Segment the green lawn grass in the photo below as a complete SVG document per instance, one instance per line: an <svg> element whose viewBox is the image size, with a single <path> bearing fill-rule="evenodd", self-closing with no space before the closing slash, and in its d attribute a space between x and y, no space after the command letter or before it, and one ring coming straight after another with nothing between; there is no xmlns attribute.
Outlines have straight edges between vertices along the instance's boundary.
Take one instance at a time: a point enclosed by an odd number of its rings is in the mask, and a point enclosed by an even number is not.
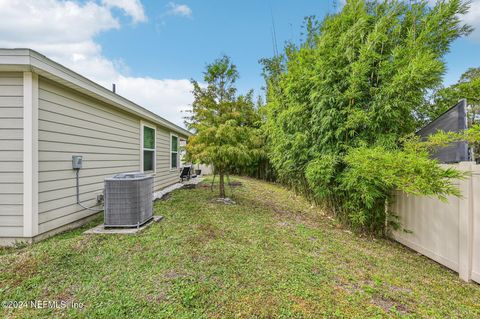
<svg viewBox="0 0 480 319"><path fill-rule="evenodd" d="M136 235L83 235L83 231L101 222L100 218L83 228L60 235L27 247L0 250L0 301L44 300L84 303L84 308L44 309L2 309L4 318L231 318L382 318L387 317L480 318L480 285L461 282L457 274L394 242L357 236L342 228L302 198L279 186L250 179L238 179L243 185L232 190L237 205L230 205L214 202L217 193L204 186L176 191L166 200L156 202L155 213L165 216L164 220Z"/></svg>

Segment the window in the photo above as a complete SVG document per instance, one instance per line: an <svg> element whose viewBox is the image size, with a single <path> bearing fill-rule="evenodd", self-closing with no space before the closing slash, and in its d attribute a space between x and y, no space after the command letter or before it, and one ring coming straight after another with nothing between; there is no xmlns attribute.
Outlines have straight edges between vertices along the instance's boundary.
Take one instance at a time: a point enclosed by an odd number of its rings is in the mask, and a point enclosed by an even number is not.
<svg viewBox="0 0 480 319"><path fill-rule="evenodd" d="M143 128L143 147L142 151L143 163L143 171L146 172L151 171L155 171L155 133L156 133L155 129L144 125Z"/></svg>
<svg viewBox="0 0 480 319"><path fill-rule="evenodd" d="M174 135L171 134L171 146L170 150L171 162L171 169L173 170L178 168L178 137Z"/></svg>

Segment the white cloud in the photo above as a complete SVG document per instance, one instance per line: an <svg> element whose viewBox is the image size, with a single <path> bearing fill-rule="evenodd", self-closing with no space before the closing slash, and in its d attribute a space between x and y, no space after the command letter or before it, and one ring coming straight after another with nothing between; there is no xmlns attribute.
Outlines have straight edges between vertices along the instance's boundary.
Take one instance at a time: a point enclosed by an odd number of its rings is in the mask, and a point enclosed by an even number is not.
<svg viewBox="0 0 480 319"><path fill-rule="evenodd" d="M178 4L173 2L169 2L167 5L168 9L167 13L171 15L175 15L187 17L191 17L192 16L192 12L191 8L184 4Z"/></svg>
<svg viewBox="0 0 480 319"><path fill-rule="evenodd" d="M130 98L139 104L177 124L183 126L183 116L188 115L184 112L187 106L191 104L192 98L191 92L192 88L190 81L185 79L181 80L163 79L162 80L145 77L144 78L120 76L117 80L117 92L125 97Z"/></svg>
<svg viewBox="0 0 480 319"><path fill-rule="evenodd" d="M120 27L118 20L113 17L109 9L92 2L87 2L83 6L71 1L38 0L34 1L16 0L0 0L0 24L1 40L24 41L36 40L49 43L61 42L68 43L73 43L90 38L99 32Z"/></svg>
<svg viewBox="0 0 480 319"><path fill-rule="evenodd" d="M474 28L473 32L467 37L476 41L480 41L480 0L470 0L470 8L467 14L463 15L461 18L462 22L467 24ZM433 7L439 0L428 0L428 4Z"/></svg>
<svg viewBox="0 0 480 319"><path fill-rule="evenodd" d="M121 9L126 14L132 17L134 22L143 22L147 20L143 7L139 0L102 0L102 3L109 7L115 7Z"/></svg>
<svg viewBox="0 0 480 319"><path fill-rule="evenodd" d="M480 0L473 0L470 5L470 8L468 13L463 17L463 21L474 28L474 30L470 35L470 36L473 40L480 41Z"/></svg>
<svg viewBox="0 0 480 319"><path fill-rule="evenodd" d="M105 0L101 2L86 1L81 4L73 1L51 0L0 0L0 47L9 48L31 48L64 65L110 89L113 82L117 84L117 93L145 107L177 124L182 125L182 115L179 111L188 107L192 100L191 85L187 79L173 80L165 80L146 77L132 77L127 75L128 66L121 60L110 60L102 55L102 48L93 38L100 33L121 28L120 22L112 12L112 7L119 8L135 22L145 21L146 17L140 2L127 0L121 1Z"/></svg>
<svg viewBox="0 0 480 319"><path fill-rule="evenodd" d="M462 17L462 21L467 24L474 28L473 32L467 37L476 41L480 41L480 0L471 0L469 12ZM439 0L427 0L429 6L434 6ZM345 5L347 0L339 0L339 7L341 8Z"/></svg>

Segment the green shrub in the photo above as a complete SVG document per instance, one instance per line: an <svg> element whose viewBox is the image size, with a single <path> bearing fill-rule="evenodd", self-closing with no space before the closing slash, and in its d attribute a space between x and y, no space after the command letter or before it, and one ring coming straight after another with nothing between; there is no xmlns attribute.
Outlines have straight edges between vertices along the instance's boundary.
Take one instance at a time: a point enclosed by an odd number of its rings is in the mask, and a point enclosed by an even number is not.
<svg viewBox="0 0 480 319"><path fill-rule="evenodd" d="M387 229L383 226L395 226L387 207L395 190L401 191L415 195L435 196L445 201L447 195L460 195L452 180L464 176L461 172L452 168L445 168L439 165L437 161L429 159L427 151L422 147L405 147L401 149L390 150L383 147L359 147L349 151L344 159L346 168L339 177L340 187L347 194L343 205L348 214L348 220L353 227L357 228L366 229L372 232L383 232Z"/></svg>
<svg viewBox="0 0 480 319"><path fill-rule="evenodd" d="M450 180L459 176L458 172L443 169L428 158L426 148L415 141L403 141L405 137L414 132L418 122L415 115L424 101L426 93L440 84L445 70L444 57L453 41L470 31L470 27L462 24L460 16L468 11L468 4L460 0L439 1L432 7L425 2L348 0L340 13L329 16L319 24L312 18L307 18L305 40L299 45L288 45L283 56L262 60L267 90L265 107L263 111L266 120L263 128L267 135L269 157L280 181L324 204L342 220L355 228L380 233L390 224L390 216L386 210L392 190L397 188L412 193L444 197L449 194L457 194Z"/></svg>

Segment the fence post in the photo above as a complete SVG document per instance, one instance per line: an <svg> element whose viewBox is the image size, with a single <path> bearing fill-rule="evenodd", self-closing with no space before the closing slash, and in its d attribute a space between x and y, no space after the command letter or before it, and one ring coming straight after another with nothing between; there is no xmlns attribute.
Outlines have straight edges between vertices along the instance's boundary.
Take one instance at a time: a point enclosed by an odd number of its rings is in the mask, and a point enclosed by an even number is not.
<svg viewBox="0 0 480 319"><path fill-rule="evenodd" d="M459 189L462 195L459 201L459 259L458 263L459 267L459 275L461 279L467 282L471 280L473 245L473 205L472 182L471 176L467 176L464 180L460 180L459 185ZM470 173L472 170L472 162L459 162L459 169Z"/></svg>

